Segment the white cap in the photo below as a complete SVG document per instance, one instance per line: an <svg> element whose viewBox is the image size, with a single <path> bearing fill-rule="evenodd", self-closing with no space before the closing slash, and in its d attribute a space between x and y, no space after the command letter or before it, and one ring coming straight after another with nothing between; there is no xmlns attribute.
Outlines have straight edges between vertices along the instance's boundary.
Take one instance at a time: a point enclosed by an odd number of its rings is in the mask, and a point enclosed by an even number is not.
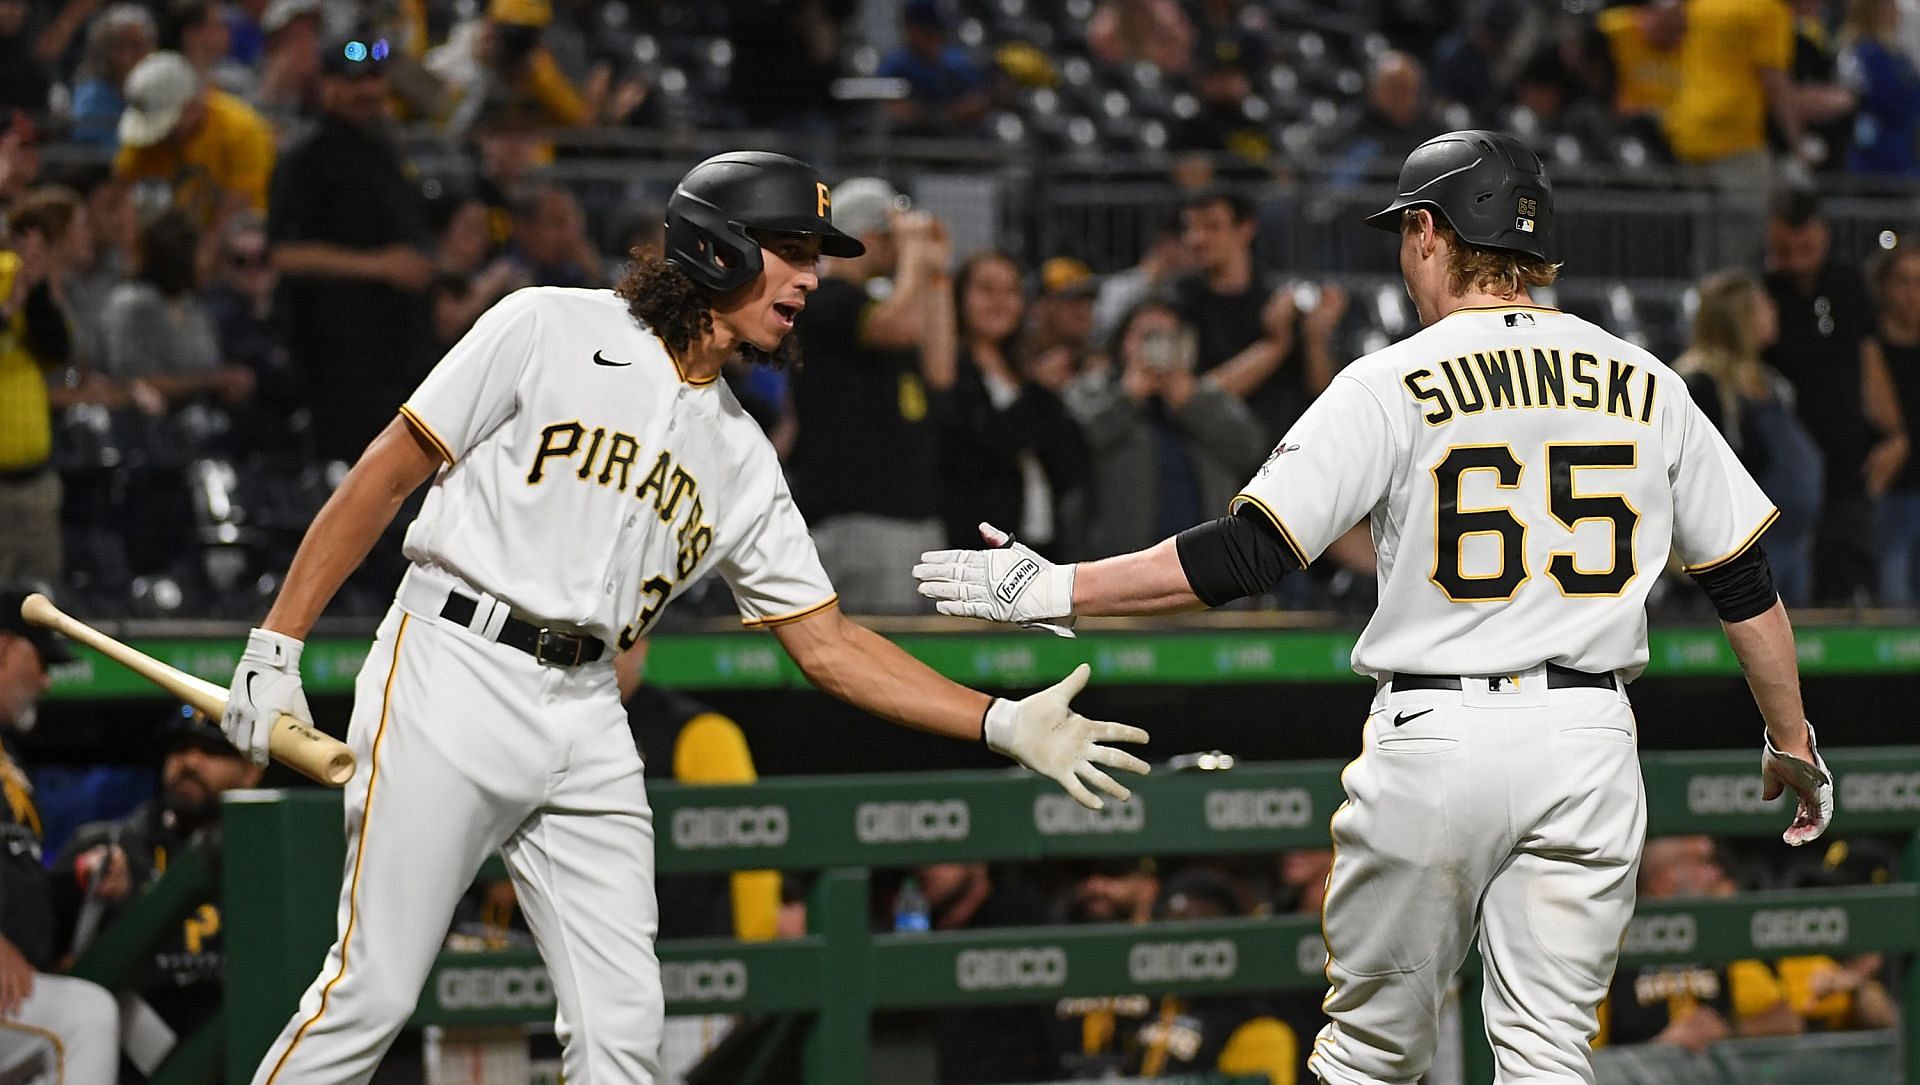
<svg viewBox="0 0 1920 1085"><path fill-rule="evenodd" d="M831 191L832 224L843 232L857 238L883 231L887 227L889 210L901 203L900 193L888 182L877 177L856 177L842 182Z"/></svg>
<svg viewBox="0 0 1920 1085"><path fill-rule="evenodd" d="M320 12L320 0L271 0L261 18L261 30L267 34L273 34L284 28L295 19L304 15L313 15L318 19Z"/></svg>
<svg viewBox="0 0 1920 1085"><path fill-rule="evenodd" d="M199 78L191 66L178 52L160 51L148 55L137 64L127 77L124 92L126 105L119 122L118 134L121 145L137 148L150 146L163 140L177 123L185 107L195 96L199 88Z"/></svg>

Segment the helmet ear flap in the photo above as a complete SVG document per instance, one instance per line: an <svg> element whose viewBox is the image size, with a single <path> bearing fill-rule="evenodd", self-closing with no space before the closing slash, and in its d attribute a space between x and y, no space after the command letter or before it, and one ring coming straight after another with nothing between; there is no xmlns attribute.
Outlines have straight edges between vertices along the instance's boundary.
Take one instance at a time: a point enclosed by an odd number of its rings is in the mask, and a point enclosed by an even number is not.
<svg viewBox="0 0 1920 1085"><path fill-rule="evenodd" d="M725 218L718 208L681 190L670 199L667 215L665 244L667 260L701 286L720 292L730 291L748 283L762 271L763 263L760 247L736 225Z"/></svg>

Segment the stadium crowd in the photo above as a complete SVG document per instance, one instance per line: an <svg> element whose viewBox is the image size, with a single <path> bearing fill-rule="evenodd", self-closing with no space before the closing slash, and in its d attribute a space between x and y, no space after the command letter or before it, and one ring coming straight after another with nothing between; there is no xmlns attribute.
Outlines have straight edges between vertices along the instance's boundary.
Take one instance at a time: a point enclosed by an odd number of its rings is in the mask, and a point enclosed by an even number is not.
<svg viewBox="0 0 1920 1085"><path fill-rule="evenodd" d="M1024 157L1037 149L1140 155L1163 174L1165 219L1120 266L1092 268L1070 249L1038 252L1022 233L962 251L958 228L903 195L911 178L840 170L831 193L835 223L867 242L866 257L829 262L801 320L802 367L730 373L733 389L765 425L849 610L923 614L907 571L923 549L972 544L984 519L1065 560L1134 549L1218 510L1362 342L1392 324L1352 282L1262 259L1263 181L1304 175L1333 186L1388 173L1428 135L1477 123L1521 133L1561 172L1649 171L1724 199L1714 252L1732 257L1691 289L1671 361L1783 512L1766 545L1789 604L1912 606L1920 554L1920 458L1909 454L1906 420L1920 412L1920 250L1892 235L1865 267L1842 259L1818 193L1920 176L1920 22L1900 0L1661 0L1615 5L1487 0L1314 4L1217 0L603 2L383 0L0 0L0 578L57 583L69 608L92 615L257 617L327 490L436 359L489 305L521 286L606 287L635 248L658 245L663 191L635 183L607 201L554 178L599 135L748 129L823 139L882 127ZM1130 998L986 1012L941 1044L949 1081L1266 1066L1312 1034L1318 1002ZM950 864L914 873L931 928L1315 912L1329 856L1294 852L1265 865L1132 862L1042 872ZM49 900L33 939L0 923L0 1003L21 972L56 970L94 912L117 910L212 813L211 795L258 779L208 727L187 717L170 734L161 792L150 807L66 843L47 884L6 887ZM1621 978L1609 1024L1613 1039L1703 1047L1720 1036L1887 1024L1879 960L1820 958ZM1371 605L1370 546L1355 537L1259 607L1364 609ZM210 929L164 949L147 996L185 1023L206 1010L217 940ZM1730 892L1736 879L1703 839L1653 842L1642 888L1649 897ZM55 648L0 624L0 727L25 728ZM1838 844L1803 871L1732 864L1754 889L1885 879ZM340 598L339 611L366 617L384 609L399 567L397 531ZM710 722L713 773L693 779L752 779L743 747ZM511 924L512 902L479 892L464 923L489 938ZM762 882L749 929L763 936L793 927ZM17 828L40 827L11 760L2 757ZM666 742L703 715L662 703Z"/></svg>
<svg viewBox="0 0 1920 1085"><path fill-rule="evenodd" d="M1169 214L1132 265L1100 275L1069 253L956 247L948 227L877 176L841 179L835 217L870 244L867 258L830 263L800 327L805 364L793 373L735 373L735 388L768 427L849 607L883 614L919 611L905 571L922 549L972 543L975 523L992 520L1057 558L1118 553L1218 507L1356 348L1356 329L1378 324L1338 283L1260 259L1258 179L1314 165L1330 183L1383 170L1442 128L1481 122L1526 134L1560 165L1669 163L1675 178L1724 194L1721 251L1752 256L1698 283L1682 369L1784 512L1769 542L1790 603L1908 605L1920 535L1920 464L1908 465L1904 418L1920 396L1920 268L1896 245L1867 270L1830 259L1831 232L1812 193L1825 174L1912 176L1920 84L1896 1L1660 0L1595 10L1500 1L1371 7L1364 23L1328 12L1317 29L1286 4L1122 0L1037 7L956 3L603 4L513 0L474 4L178 0L157 4L0 0L0 199L6 227L0 285L8 331L0 358L1 575L61 581L95 613L252 615L328 487L447 346L492 302L522 285L609 286L633 246L658 244L660 191L637 188L607 207L552 179L558 129L666 131L692 124L824 133L869 123L870 111L833 97L838 76L869 75L893 87L878 113L893 129L975 141L1042 140L1068 89L1124 81L1134 96L1097 95L1143 149L1167 151ZM1372 586L1366 545L1355 539L1269 606L1364 606ZM394 539L341 599L345 612L377 612L396 568ZM452 156L408 156L394 122L436 134ZM899 42L871 41L877 13Z"/></svg>

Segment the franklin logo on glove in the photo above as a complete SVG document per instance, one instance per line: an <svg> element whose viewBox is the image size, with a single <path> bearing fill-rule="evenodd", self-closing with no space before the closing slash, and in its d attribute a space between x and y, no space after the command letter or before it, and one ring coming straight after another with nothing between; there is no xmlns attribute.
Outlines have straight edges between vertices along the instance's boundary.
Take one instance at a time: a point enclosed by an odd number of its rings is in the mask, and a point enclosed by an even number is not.
<svg viewBox="0 0 1920 1085"><path fill-rule="evenodd" d="M1022 559L1000 583L996 592L1002 602L1011 605L1031 581L1041 571L1038 563L1030 559Z"/></svg>

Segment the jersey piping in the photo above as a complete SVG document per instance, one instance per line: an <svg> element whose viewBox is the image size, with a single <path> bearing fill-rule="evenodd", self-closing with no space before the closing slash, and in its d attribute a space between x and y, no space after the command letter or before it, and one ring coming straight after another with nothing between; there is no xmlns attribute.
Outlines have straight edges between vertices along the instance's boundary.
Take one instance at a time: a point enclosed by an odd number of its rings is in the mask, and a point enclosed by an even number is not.
<svg viewBox="0 0 1920 1085"><path fill-rule="evenodd" d="M398 411L435 449L444 461L450 465L455 459L444 440L434 431L432 427L406 404L401 404Z"/></svg>
<svg viewBox="0 0 1920 1085"><path fill-rule="evenodd" d="M371 746L367 794L362 813L362 823L354 854L354 865L348 889L349 917L340 941L341 955L340 967L335 976L322 990L316 1012L296 1032L267 1079L266 1085L272 1085L309 1029L323 1018L332 989L343 979L349 964L350 941L357 921L358 882L371 818L372 801L378 774L378 757L390 713L393 688L397 674L406 627L411 615L403 614L395 637L392 662L384 688L380 722Z"/></svg>
<svg viewBox="0 0 1920 1085"><path fill-rule="evenodd" d="M1258 497L1245 493L1239 493L1229 503L1229 514L1234 513L1244 504L1252 504L1268 519L1292 552L1298 562L1301 569L1307 568L1310 562L1305 550L1299 543L1274 510Z"/></svg>
<svg viewBox="0 0 1920 1085"><path fill-rule="evenodd" d="M664 339L661 341L664 351L670 359L681 382L690 386L701 387L712 385L718 378L718 373L703 379L696 379L689 377L678 356L672 349L665 347Z"/></svg>
<svg viewBox="0 0 1920 1085"><path fill-rule="evenodd" d="M1448 316L1458 313L1467 312L1495 312L1519 310L1559 314L1563 311L1552 307L1519 303L1463 307L1451 311Z"/></svg>
<svg viewBox="0 0 1920 1085"><path fill-rule="evenodd" d="M1752 547L1764 533L1779 517L1778 508L1771 510L1758 526L1754 528L1738 546L1727 554L1703 563L1683 567L1684 573L1697 574L1711 571L1739 557Z"/></svg>
<svg viewBox="0 0 1920 1085"><path fill-rule="evenodd" d="M770 628L802 620L837 604L839 600L837 592L820 602L798 610L775 615L757 618L742 618L742 625L747 628Z"/></svg>

